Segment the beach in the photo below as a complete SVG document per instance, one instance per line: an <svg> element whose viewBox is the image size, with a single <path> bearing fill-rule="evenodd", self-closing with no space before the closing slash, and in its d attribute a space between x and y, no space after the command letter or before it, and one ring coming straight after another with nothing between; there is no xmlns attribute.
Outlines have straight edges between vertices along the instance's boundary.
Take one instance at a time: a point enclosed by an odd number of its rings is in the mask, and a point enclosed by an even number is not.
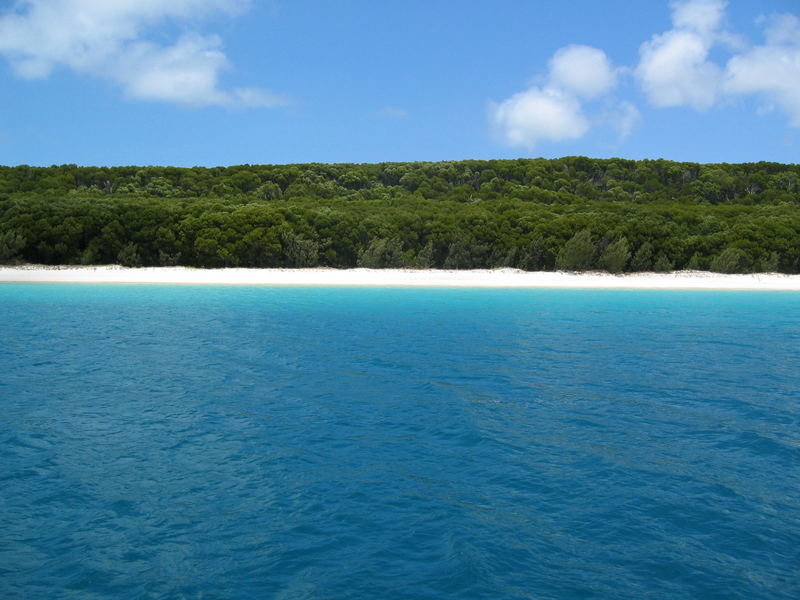
<svg viewBox="0 0 800 600"><path fill-rule="evenodd" d="M684 271L669 273L641 273L617 275L600 272L573 273L567 272L528 272L515 269L471 270L355 269L312 268L308 269L255 269L243 268L201 269L182 267L160 267L128 268L115 265L99 266L62 266L25 265L0 267L0 283L81 283L249 285L300 286L438 287L491 288L636 289L676 289L784 291L800 291L800 275L771 274L724 274L701 271Z"/></svg>

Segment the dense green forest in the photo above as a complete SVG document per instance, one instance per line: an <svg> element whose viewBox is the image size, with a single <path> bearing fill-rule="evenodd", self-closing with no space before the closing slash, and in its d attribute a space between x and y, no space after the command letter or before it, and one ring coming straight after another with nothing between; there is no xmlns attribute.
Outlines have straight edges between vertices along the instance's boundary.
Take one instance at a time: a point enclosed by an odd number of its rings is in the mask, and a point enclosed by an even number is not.
<svg viewBox="0 0 800 600"><path fill-rule="evenodd" d="M559 159L530 159L425 163L250 165L222 168L30 166L0 167L0 262L29 262L51 264L96 264L273 267L368 267L471 268L514 267L527 270L606 270L612 272L691 269L725 272L800 271L800 166L771 163L708 164L571 157Z"/></svg>

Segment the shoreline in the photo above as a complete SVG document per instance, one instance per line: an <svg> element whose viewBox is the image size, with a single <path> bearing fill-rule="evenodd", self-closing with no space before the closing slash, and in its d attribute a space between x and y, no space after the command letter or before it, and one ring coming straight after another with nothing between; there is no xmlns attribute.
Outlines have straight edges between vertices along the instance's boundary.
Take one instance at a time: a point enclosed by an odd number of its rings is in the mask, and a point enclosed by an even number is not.
<svg viewBox="0 0 800 600"><path fill-rule="evenodd" d="M68 266L22 265L18 266L0 266L0 283L89 283L226 285L306 286L405 287L593 289L668 289L778 291L800 291L800 275L760 274L732 275L699 271L684 271L668 273L641 273L616 275L600 272L573 273L563 272L528 272L515 269L473 270L352 269L313 268L307 269L256 269L242 268L202 269L186 267L154 267L128 268L115 265L95 266Z"/></svg>

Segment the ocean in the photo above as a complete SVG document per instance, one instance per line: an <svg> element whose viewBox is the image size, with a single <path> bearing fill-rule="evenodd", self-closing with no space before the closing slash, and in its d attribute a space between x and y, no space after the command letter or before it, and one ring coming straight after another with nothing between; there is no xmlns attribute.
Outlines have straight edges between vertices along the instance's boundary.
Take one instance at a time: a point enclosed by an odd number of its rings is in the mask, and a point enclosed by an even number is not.
<svg viewBox="0 0 800 600"><path fill-rule="evenodd" d="M795 599L800 597L800 294L795 292L444 289L32 284L2 284L0 292L0 597L7 599L372 599L617 599Z"/></svg>

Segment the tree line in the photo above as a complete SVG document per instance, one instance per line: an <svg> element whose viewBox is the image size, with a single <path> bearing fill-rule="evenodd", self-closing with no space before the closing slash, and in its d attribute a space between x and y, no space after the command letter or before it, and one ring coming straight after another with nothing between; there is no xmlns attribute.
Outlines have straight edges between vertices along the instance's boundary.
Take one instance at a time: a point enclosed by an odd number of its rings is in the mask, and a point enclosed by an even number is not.
<svg viewBox="0 0 800 600"><path fill-rule="evenodd" d="M667 271L686 268L727 272L800 272L800 166L773 163L713 164L570 157L552 160L534 159L424 163L247 165L223 168L28 166L0 167L0 261L63 264L183 265L201 267L344 267L484 268L511 267L529 270Z"/></svg>

